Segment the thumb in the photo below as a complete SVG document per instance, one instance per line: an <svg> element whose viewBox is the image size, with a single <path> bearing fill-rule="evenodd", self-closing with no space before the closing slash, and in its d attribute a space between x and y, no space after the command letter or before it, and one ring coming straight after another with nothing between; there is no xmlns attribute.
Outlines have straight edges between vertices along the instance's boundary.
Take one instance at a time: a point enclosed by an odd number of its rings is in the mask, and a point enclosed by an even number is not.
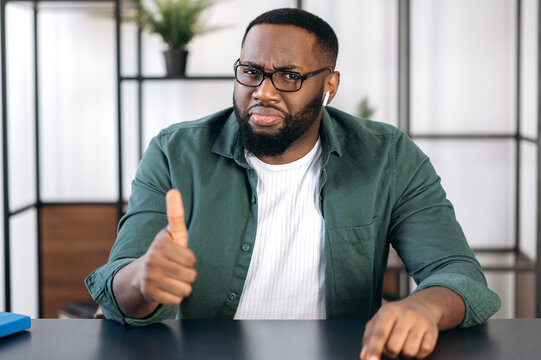
<svg viewBox="0 0 541 360"><path fill-rule="evenodd" d="M180 192L176 189L170 189L166 195L166 211L167 215L168 223L167 229L171 235L174 241L179 243L184 246L188 246L188 232L186 227L184 218L185 214L181 196Z"/></svg>

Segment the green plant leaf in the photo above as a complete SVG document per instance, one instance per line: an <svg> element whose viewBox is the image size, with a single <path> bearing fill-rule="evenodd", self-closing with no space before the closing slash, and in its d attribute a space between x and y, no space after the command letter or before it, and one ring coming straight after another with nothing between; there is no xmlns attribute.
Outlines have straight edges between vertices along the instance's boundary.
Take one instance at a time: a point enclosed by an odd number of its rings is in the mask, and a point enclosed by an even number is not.
<svg viewBox="0 0 541 360"><path fill-rule="evenodd" d="M222 28L223 27L210 27L205 24L202 18L202 14L209 8L220 0L153 0L157 11L153 11L144 6L140 0L135 0L140 9L135 17L137 23L140 28L159 35L169 48L174 49L183 49L195 36Z"/></svg>
<svg viewBox="0 0 541 360"><path fill-rule="evenodd" d="M370 105L368 97L363 97L361 101L358 103L357 108L355 115L356 115L361 118L366 119L372 119L374 114L376 110L373 106Z"/></svg>

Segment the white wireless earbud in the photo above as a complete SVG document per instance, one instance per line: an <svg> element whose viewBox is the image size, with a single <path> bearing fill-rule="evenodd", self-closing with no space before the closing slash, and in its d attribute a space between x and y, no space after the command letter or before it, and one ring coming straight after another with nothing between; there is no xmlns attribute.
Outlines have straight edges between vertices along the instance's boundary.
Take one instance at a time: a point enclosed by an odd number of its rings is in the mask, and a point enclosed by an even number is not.
<svg viewBox="0 0 541 360"><path fill-rule="evenodd" d="M330 95L329 91L327 91L324 98L322 106L327 106L327 105L329 98Z"/></svg>

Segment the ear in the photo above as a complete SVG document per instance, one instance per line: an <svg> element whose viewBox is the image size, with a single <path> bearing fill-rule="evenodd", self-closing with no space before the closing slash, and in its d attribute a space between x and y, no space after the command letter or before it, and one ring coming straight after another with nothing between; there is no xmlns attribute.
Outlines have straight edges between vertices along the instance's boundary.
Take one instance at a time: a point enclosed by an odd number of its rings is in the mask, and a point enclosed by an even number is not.
<svg viewBox="0 0 541 360"><path fill-rule="evenodd" d="M323 96L325 97L322 101L326 99L327 99L326 104L329 104L335 96L338 90L339 85L340 81L340 72L336 71L327 76L327 77L325 81L324 86ZM328 98L327 97L327 92L329 93Z"/></svg>

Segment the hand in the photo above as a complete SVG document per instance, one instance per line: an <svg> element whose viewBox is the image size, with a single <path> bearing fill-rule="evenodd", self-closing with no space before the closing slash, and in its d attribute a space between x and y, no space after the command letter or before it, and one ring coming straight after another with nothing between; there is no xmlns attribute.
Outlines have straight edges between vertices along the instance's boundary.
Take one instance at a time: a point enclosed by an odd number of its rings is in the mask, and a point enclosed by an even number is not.
<svg viewBox="0 0 541 360"><path fill-rule="evenodd" d="M197 275L194 265L196 261L195 255L188 247L188 232L185 224L182 200L180 192L173 188L166 194L166 210L168 222L168 226L157 234L146 253L138 261L138 270L135 277L135 286L139 289L140 293L147 302L153 304L162 304L172 306L179 305L184 298L190 295L192 288L191 284L195 281Z"/></svg>
<svg viewBox="0 0 541 360"><path fill-rule="evenodd" d="M363 341L363 348L360 355L360 360L373 360L380 359L381 354L393 358L401 354L406 357L422 359L429 355L435 347L438 335L438 321L429 307L414 295L400 301L385 303L366 325Z"/></svg>

